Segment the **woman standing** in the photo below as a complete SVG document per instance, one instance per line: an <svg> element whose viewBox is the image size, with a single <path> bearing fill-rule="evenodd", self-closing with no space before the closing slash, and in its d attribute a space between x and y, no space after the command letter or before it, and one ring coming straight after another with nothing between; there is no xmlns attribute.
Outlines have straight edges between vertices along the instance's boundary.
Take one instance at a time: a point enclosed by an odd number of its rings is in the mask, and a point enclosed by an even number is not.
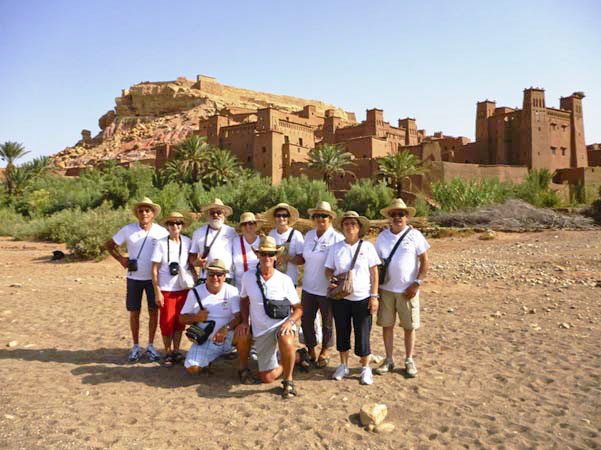
<svg viewBox="0 0 601 450"><path fill-rule="evenodd" d="M332 222L337 216L328 202L323 201L318 203L316 207L307 211L313 221L314 228L306 233L303 249L302 260L304 264L304 273L303 277L301 302L303 309L303 314L301 322L305 342L311 359L318 368L326 367L329 361L327 356L328 348L333 345L333 326L331 301L327 298L328 280L324 273L326 257L330 248L335 244L345 238L332 228ZM315 329L315 321L318 309L321 313L322 333L322 347L318 357L315 348L317 344Z"/></svg>
<svg viewBox="0 0 601 450"><path fill-rule="evenodd" d="M280 203L266 211L263 215L265 219L275 226L268 234L275 239L277 246L283 246L284 250L277 260L276 269L288 275L296 287L298 275L297 265L302 265L304 261L302 255L303 251L304 239L300 232L291 227L299 220L299 213L297 209L285 203Z"/></svg>
<svg viewBox="0 0 601 450"><path fill-rule="evenodd" d="M240 291L242 277L246 271L254 270L259 262L257 257L252 248L258 246L260 239L257 231L261 228L262 222L257 220L256 216L251 212L244 212L240 218L238 230L241 234L234 239L232 248L233 255L234 273L235 285Z"/></svg>
<svg viewBox="0 0 601 450"><path fill-rule="evenodd" d="M160 327L165 349L165 356L162 363L168 368L184 358L179 351L182 333L184 326L179 320L180 312L186 300L188 289L183 288L180 284L180 272L185 270L191 272L195 281L196 274L193 268L188 265L188 259L191 242L186 236L180 234L187 221L180 212L173 212L161 222L168 228L169 236L156 241L152 256L152 281L154 289L156 302L160 309Z"/></svg>
<svg viewBox="0 0 601 450"><path fill-rule="evenodd" d="M372 243L360 239L369 229L369 220L354 211L347 211L337 223L337 227L342 229L345 239L332 247L328 253L325 265L325 276L332 281L329 287L335 287L332 277L347 272L352 272L352 293L341 300L332 300L332 305L337 337L336 341L341 363L334 373L332 378L339 381L350 374L348 366L348 352L351 347L350 342L351 328L355 331L355 354L361 358L362 369L360 379L361 384L369 385L373 383L373 377L369 364L371 351L370 346L370 337L372 321L372 315L378 311L378 266L381 262Z"/></svg>

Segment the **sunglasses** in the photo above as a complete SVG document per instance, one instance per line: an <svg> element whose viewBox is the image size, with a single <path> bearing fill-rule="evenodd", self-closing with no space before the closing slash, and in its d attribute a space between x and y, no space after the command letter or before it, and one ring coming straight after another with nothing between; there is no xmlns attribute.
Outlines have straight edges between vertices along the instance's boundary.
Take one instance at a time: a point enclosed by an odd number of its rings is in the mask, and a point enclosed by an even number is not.
<svg viewBox="0 0 601 450"><path fill-rule="evenodd" d="M390 213L389 212L389 217L393 218L397 217L399 217L401 218L406 216L405 212L401 211L394 211Z"/></svg>
<svg viewBox="0 0 601 450"><path fill-rule="evenodd" d="M154 211L151 208L143 207L142 208L138 208L137 211L139 213L149 213Z"/></svg>
<svg viewBox="0 0 601 450"><path fill-rule="evenodd" d="M207 277L218 277L225 276L225 273L217 272L208 272L207 275Z"/></svg>
<svg viewBox="0 0 601 450"><path fill-rule="evenodd" d="M290 216L290 215L286 213L281 213L283 214L275 214L275 217L278 218L289 218Z"/></svg>
<svg viewBox="0 0 601 450"><path fill-rule="evenodd" d="M250 222L245 222L241 224L242 226L247 225L252 226L250 225L255 225L258 223L254 221L248 221Z"/></svg>
<svg viewBox="0 0 601 450"><path fill-rule="evenodd" d="M210 212L209 210L209 215L214 216L220 216L224 214L225 213L221 210L211 210Z"/></svg>
<svg viewBox="0 0 601 450"><path fill-rule="evenodd" d="M259 252L259 256L266 257L274 257L276 256L276 252Z"/></svg>
<svg viewBox="0 0 601 450"><path fill-rule="evenodd" d="M174 222L171 221L167 222L167 225L170 226L175 226L175 225L179 226L183 226L183 222L181 221L176 221Z"/></svg>
<svg viewBox="0 0 601 450"><path fill-rule="evenodd" d="M312 219L324 219L330 216L328 214L318 213L317 213L312 215Z"/></svg>

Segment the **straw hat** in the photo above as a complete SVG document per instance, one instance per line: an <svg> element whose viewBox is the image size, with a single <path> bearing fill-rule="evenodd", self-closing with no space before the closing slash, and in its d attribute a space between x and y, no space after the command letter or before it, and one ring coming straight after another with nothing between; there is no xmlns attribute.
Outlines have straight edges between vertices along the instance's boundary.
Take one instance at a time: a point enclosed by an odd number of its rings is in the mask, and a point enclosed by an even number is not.
<svg viewBox="0 0 601 450"><path fill-rule="evenodd" d="M229 271L226 267L224 261L220 259L213 259L208 265L206 269L209 271L223 273L229 273Z"/></svg>
<svg viewBox="0 0 601 450"><path fill-rule="evenodd" d="M266 211L262 214L262 218L263 217L271 223L274 224L276 223L275 212L282 209L287 211L290 215L288 222L288 226L293 226L298 220L300 216L299 211L295 208L291 206L286 203L279 203Z"/></svg>
<svg viewBox="0 0 601 450"><path fill-rule="evenodd" d="M205 206L201 209L202 214L207 214L208 212L209 211L215 209L219 209L224 211L224 216L226 217L230 216L233 212L233 210L231 207L224 205L223 201L219 198L215 198L213 202Z"/></svg>
<svg viewBox="0 0 601 450"><path fill-rule="evenodd" d="M175 222L179 221L183 222L183 228L189 225L190 222L182 213L178 212L172 212L170 215L162 219L160 223L165 226L167 226L167 222Z"/></svg>
<svg viewBox="0 0 601 450"><path fill-rule="evenodd" d="M135 216L136 215L137 217L137 211L140 206L147 206L151 208L153 210L155 217L159 215L161 211L161 209L160 205L153 203L153 202L150 198L146 197L145 196L142 200L136 203L132 206L132 210Z"/></svg>
<svg viewBox="0 0 601 450"><path fill-rule="evenodd" d="M261 252L275 252L277 256L285 250L284 246L277 246L275 239L271 236L262 236L260 240L259 246L256 248L253 247L253 251L256 253Z"/></svg>
<svg viewBox="0 0 601 450"><path fill-rule="evenodd" d="M346 211L341 217L336 220L335 225L336 229L342 230L342 225L344 220L350 218L355 219L360 223L360 228L359 235L362 236L366 234L369 231L370 223L369 219L365 217L360 215L354 211Z"/></svg>
<svg viewBox="0 0 601 450"><path fill-rule="evenodd" d="M329 202L325 201L320 201L315 208L309 209L308 209L307 213L308 211L309 216L311 216L316 213L320 213L327 214L333 219L337 218L336 217L336 213L333 211L331 206Z"/></svg>
<svg viewBox="0 0 601 450"><path fill-rule="evenodd" d="M240 220L239 223L237 227L237 231L240 232L244 223L251 222L256 222L257 224L257 231L259 231L261 227L264 222L262 219L258 219L253 212L245 212L240 216Z"/></svg>
<svg viewBox="0 0 601 450"><path fill-rule="evenodd" d="M380 212L384 217L389 217L389 212L395 210L401 210L405 211L408 217L414 217L416 210L412 207L408 207L402 199L396 197L391 203L388 207L381 209Z"/></svg>

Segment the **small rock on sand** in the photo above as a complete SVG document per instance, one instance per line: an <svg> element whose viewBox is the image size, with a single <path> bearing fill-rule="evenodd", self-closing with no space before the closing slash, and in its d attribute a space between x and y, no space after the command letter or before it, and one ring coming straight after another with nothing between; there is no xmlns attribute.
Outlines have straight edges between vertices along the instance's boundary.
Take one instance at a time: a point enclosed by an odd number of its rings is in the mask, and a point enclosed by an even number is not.
<svg viewBox="0 0 601 450"><path fill-rule="evenodd" d="M10 287L17 288L22 288L23 286L23 284L21 283L14 283L10 284Z"/></svg>
<svg viewBox="0 0 601 450"><path fill-rule="evenodd" d="M384 423L379 424L381 425L376 426L374 431L377 433L388 433L394 431L395 427L396 426L392 423L388 422Z"/></svg>
<svg viewBox="0 0 601 450"><path fill-rule="evenodd" d="M7 347L12 348L17 346L18 344L19 343L15 340L14 340L12 341L11 341L7 343Z"/></svg>
<svg viewBox="0 0 601 450"><path fill-rule="evenodd" d="M377 403L371 403L363 405L360 411L360 418L362 426L368 426L371 424L375 426L379 425L383 422L387 415L387 407L385 404Z"/></svg>

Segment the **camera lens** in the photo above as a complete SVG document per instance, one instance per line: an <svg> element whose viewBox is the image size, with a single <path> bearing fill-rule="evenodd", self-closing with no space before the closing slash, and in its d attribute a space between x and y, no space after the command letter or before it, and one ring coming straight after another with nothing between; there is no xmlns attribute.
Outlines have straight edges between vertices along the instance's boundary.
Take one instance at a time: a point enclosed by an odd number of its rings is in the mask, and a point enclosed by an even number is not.
<svg viewBox="0 0 601 450"><path fill-rule="evenodd" d="M179 265L177 262L173 262L169 264L169 270L171 275L177 275L179 272Z"/></svg>

